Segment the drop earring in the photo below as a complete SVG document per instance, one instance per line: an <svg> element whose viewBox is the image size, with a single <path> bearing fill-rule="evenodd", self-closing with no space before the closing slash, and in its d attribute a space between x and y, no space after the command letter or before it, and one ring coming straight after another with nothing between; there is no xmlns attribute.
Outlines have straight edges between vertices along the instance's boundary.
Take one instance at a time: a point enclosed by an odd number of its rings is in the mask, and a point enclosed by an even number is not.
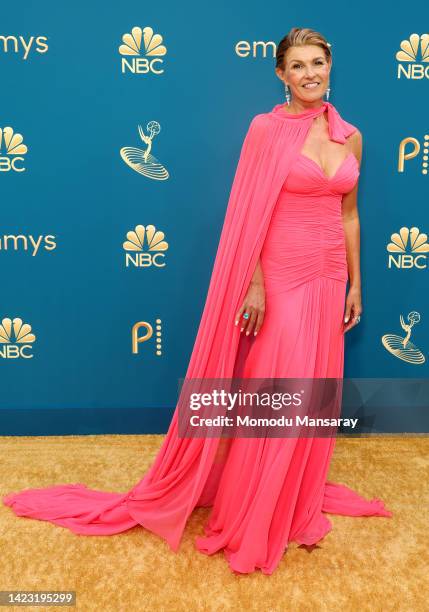
<svg viewBox="0 0 429 612"><path fill-rule="evenodd" d="M329 100L330 88L329 86L326 90L326 98L327 102Z"/></svg>
<svg viewBox="0 0 429 612"><path fill-rule="evenodd" d="M288 86L285 82L285 95L287 102L288 106L290 103L290 91Z"/></svg>

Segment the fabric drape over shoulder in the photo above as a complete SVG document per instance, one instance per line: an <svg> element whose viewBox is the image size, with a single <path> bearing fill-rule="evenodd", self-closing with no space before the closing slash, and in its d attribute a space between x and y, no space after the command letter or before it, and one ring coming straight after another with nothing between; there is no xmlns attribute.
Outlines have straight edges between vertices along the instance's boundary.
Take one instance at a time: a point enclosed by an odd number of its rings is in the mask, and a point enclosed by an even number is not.
<svg viewBox="0 0 429 612"><path fill-rule="evenodd" d="M294 115L288 114L280 103L270 112L256 115L251 122L242 147L231 190L203 313L185 378L190 379L213 378L232 378L240 340L240 328L234 325L235 315L243 300L260 254L277 198L292 166L303 145L312 122L315 117L327 110L330 139L342 144L357 128L343 120L331 102L324 102L322 106ZM3 498L4 504L10 506L17 515L48 521L66 527L75 533L89 535L105 535L119 533L140 524L165 539L173 550L177 550L188 518L196 505L211 505L213 481L210 477L220 438L178 438L178 411L176 407L168 432L150 469L132 489L125 494L88 489L83 483L59 485L41 489L27 489ZM323 510L334 514L392 516L380 499L366 500L344 485L326 482Z"/></svg>

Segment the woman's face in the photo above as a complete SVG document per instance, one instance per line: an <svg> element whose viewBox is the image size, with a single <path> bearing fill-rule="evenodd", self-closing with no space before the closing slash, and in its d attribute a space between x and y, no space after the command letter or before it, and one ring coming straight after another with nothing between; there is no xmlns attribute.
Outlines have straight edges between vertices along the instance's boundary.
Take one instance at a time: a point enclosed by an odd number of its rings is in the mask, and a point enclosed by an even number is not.
<svg viewBox="0 0 429 612"><path fill-rule="evenodd" d="M279 78L289 86L292 100L300 100L304 102L313 102L322 98L329 85L329 77L331 66L331 62L327 62L323 49L317 45L291 46L287 51L284 58L284 71L276 67L276 72ZM310 83L318 83L309 87L304 86Z"/></svg>

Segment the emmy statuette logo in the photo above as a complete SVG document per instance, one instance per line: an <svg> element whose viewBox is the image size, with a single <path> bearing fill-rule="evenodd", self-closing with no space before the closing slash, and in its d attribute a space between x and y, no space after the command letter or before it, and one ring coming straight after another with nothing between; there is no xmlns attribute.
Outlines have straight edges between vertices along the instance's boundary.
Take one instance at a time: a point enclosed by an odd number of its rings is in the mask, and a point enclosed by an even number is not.
<svg viewBox="0 0 429 612"><path fill-rule="evenodd" d="M395 57L398 62L397 71L397 79L404 78L414 80L420 80L429 77L429 34L423 34L420 36L414 32L408 39L401 41L400 48Z"/></svg>
<svg viewBox="0 0 429 612"><path fill-rule="evenodd" d="M426 233L420 233L419 228L413 227L410 229L406 227L402 227L399 232L391 234L391 241L387 246L387 250L389 254L388 259L388 268L405 269L417 268L418 269L427 269L427 254L429 251L429 245L427 241L428 237Z"/></svg>
<svg viewBox="0 0 429 612"><path fill-rule="evenodd" d="M23 358L33 358L32 349L32 345L35 341L36 337L32 331L31 325L23 323L22 319L18 318L11 319L5 317L0 324L0 358L10 359Z"/></svg>
<svg viewBox="0 0 429 612"><path fill-rule="evenodd" d="M21 172L25 171L25 167L23 165L25 160L23 156L27 153L27 147L23 142L23 137L21 134L14 132L13 128L9 127L0 128L0 171L6 172L10 171Z"/></svg>
<svg viewBox="0 0 429 612"><path fill-rule="evenodd" d="M161 129L160 124L156 121L150 121L146 127L148 134L147 136L139 124L138 129L141 140L147 145L146 149L142 149L133 147L124 147L120 149L120 155L126 164L135 171L151 179L158 180L165 180L169 178L169 174L165 167L151 153L153 138L158 135Z"/></svg>
<svg viewBox="0 0 429 612"><path fill-rule="evenodd" d="M402 328L406 333L405 337L400 336L393 334L386 334L382 336L382 344L392 355L404 361L414 365L420 365L425 362L425 358L421 351L410 341L412 327L416 324L420 322L420 314L415 311L408 313L407 319L410 323L405 323L401 313L400 318L400 323Z"/></svg>
<svg viewBox="0 0 429 612"><path fill-rule="evenodd" d="M124 34L122 38L123 44L119 46L119 52L122 57L121 64L121 69L122 73L129 72L136 74L142 74L153 73L157 75L164 73L162 57L166 55L167 51L166 47L162 44L163 40L162 36L154 33L153 29L149 27L142 28L135 26L130 33Z"/></svg>
<svg viewBox="0 0 429 612"><path fill-rule="evenodd" d="M145 321L141 321L134 324L132 328L132 350L133 354L139 354L139 345L148 342L153 336L154 332L151 323ZM155 335L156 339L155 348L156 348L155 353L158 357L162 355L162 338L161 319L157 318L155 322ZM141 334L141 329L144 332Z"/></svg>
<svg viewBox="0 0 429 612"><path fill-rule="evenodd" d="M421 173L425 175L428 173L429 157L428 158L429 150L429 134L425 134L423 142L423 150L419 140L413 137L406 137L400 142L398 154L398 172L404 172L405 164L406 161L411 160L417 157L422 149L421 168Z"/></svg>
<svg viewBox="0 0 429 612"><path fill-rule="evenodd" d="M153 266L160 268L166 266L164 253L168 248L168 243L164 240L165 236L164 232L157 230L154 225L137 225L134 230L130 231L126 234L127 239L123 244L124 251L127 251L125 258L125 263L126 267L132 266L136 268L141 268Z"/></svg>

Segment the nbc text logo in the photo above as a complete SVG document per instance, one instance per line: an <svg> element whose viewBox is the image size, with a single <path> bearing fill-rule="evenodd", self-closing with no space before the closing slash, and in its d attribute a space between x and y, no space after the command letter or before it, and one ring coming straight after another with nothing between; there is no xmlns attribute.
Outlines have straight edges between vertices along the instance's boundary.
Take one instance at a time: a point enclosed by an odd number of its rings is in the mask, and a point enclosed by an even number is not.
<svg viewBox="0 0 429 612"><path fill-rule="evenodd" d="M427 269L427 254L429 251L429 245L427 241L428 236L424 233L420 233L419 228L413 227L410 229L406 227L402 227L399 232L391 234L391 242L386 246L389 253L388 260L388 269L394 267L398 269L408 269L412 268L423 269Z"/></svg>
<svg viewBox="0 0 429 612"><path fill-rule="evenodd" d="M134 230L127 232L127 239L123 244L124 251L128 251L125 258L126 267L132 264L135 267L147 267L151 266L160 267L165 267L165 256L163 252L168 249L168 243L164 240L165 234L161 231L157 231L154 225L137 225ZM134 252L133 256L130 252Z"/></svg>
<svg viewBox="0 0 429 612"><path fill-rule="evenodd" d="M5 358L33 358L32 345L35 341L36 337L31 331L31 326L23 323L22 319L14 317L13 321L9 318L4 318L0 325L0 357Z"/></svg>
<svg viewBox="0 0 429 612"><path fill-rule="evenodd" d="M400 359L409 363L417 365L423 364L425 361L425 357L422 353L419 348L414 345L410 340L411 332L413 326L419 323L421 318L419 313L415 311L408 313L407 319L409 323L405 323L401 313L400 318L400 323L402 328L406 333L405 337L400 336L393 334L385 334L382 338L382 344L391 354Z"/></svg>
<svg viewBox="0 0 429 612"><path fill-rule="evenodd" d="M148 321L140 321L132 326L132 350L133 354L138 354L139 350L139 345L146 342L151 339L154 333L153 327ZM157 318L155 322L156 332L155 331L156 341L155 347L156 349L155 354L159 357L162 353L162 342L161 319ZM144 330L141 335L140 330Z"/></svg>
<svg viewBox="0 0 429 612"><path fill-rule="evenodd" d="M128 71L132 73L145 74L151 72L155 74L162 74L164 71L162 57L166 55L167 51L166 47L162 44L163 40L162 36L154 33L152 27L139 28L141 27L133 27L131 33L124 34L122 38L123 44L119 46L119 54L127 57L122 57L121 65L122 73Z"/></svg>
<svg viewBox="0 0 429 612"><path fill-rule="evenodd" d="M140 124L138 128L141 140L147 145L146 149L142 149L134 147L124 147L120 149L120 154L125 163L135 171L149 178L156 180L165 180L169 178L169 174L165 167L151 153L153 139L161 130L160 124L156 121L150 121L146 127L149 134L146 136Z"/></svg>
<svg viewBox="0 0 429 612"><path fill-rule="evenodd" d="M404 172L405 161L415 158L420 153L421 147L419 140L413 137L406 137L400 142L398 156L398 172ZM423 151L421 167L421 172L426 175L428 172L429 134L424 135Z"/></svg>
<svg viewBox="0 0 429 612"><path fill-rule="evenodd" d="M15 133L11 127L7 127L3 128L0 128L0 171L6 172L12 170L16 172L21 172L25 171L23 154L24 156L27 152L27 146L23 142L23 137L20 133Z"/></svg>
<svg viewBox="0 0 429 612"><path fill-rule="evenodd" d="M46 52L48 50L48 46L45 41L49 40L44 36L38 36L36 37L32 36L26 41L23 36L15 37L17 36L8 36L0 35L0 52L9 53L22 54L22 59L27 60L30 53L34 48L34 51L41 54Z"/></svg>
<svg viewBox="0 0 429 612"><path fill-rule="evenodd" d="M401 50L398 51L395 56L398 61L397 77L399 80L402 76L405 78L419 80L425 78L429 78L429 48L429 34L423 34L420 36L414 33L406 40L401 41L400 46Z"/></svg>

